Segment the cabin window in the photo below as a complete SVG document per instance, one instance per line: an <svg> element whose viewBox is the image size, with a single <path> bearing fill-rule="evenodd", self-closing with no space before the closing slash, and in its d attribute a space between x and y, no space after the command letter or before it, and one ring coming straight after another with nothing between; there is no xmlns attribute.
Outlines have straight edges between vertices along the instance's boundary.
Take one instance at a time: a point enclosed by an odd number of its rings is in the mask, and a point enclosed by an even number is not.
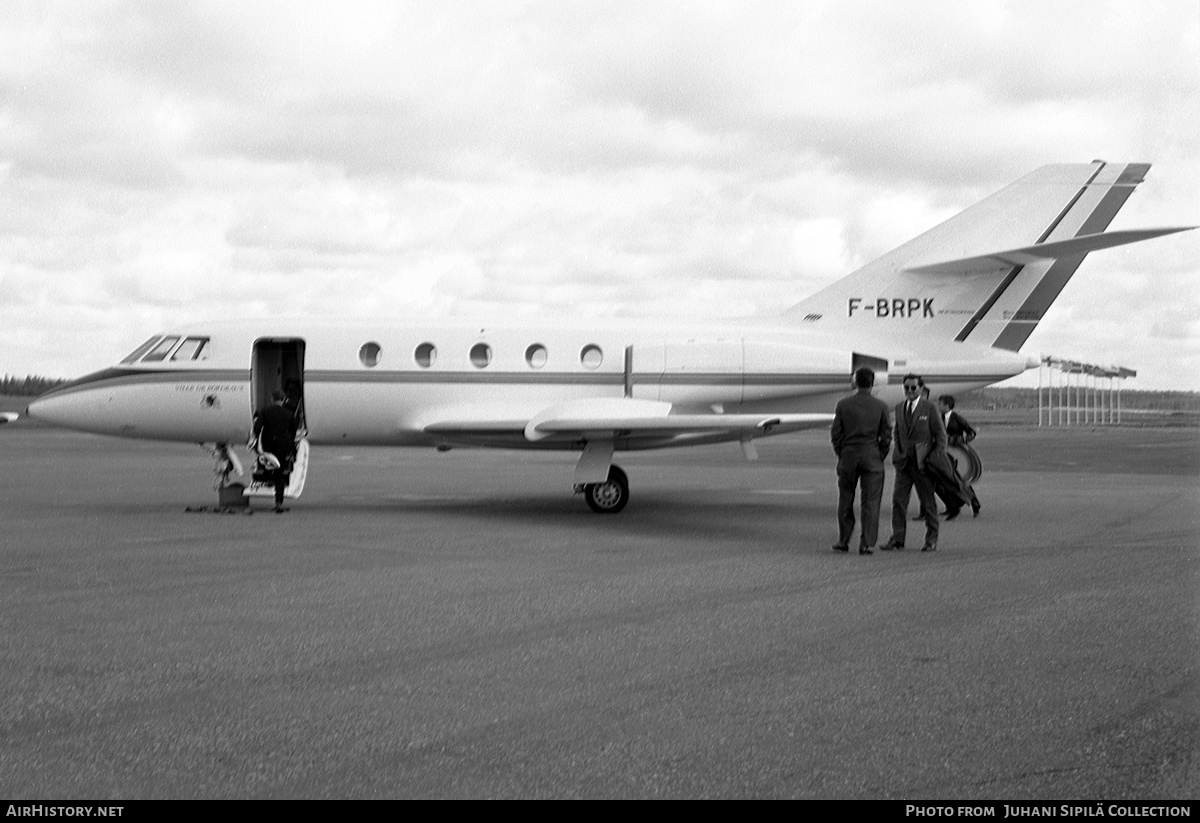
<svg viewBox="0 0 1200 823"><path fill-rule="evenodd" d="M205 337L187 337L171 357L171 361L185 361L208 360L208 348L209 338Z"/></svg>
<svg viewBox="0 0 1200 823"><path fill-rule="evenodd" d="M157 345L143 358L143 362L159 362L164 360L180 339L178 336L170 336L165 338Z"/></svg>
<svg viewBox="0 0 1200 823"><path fill-rule="evenodd" d="M582 349L580 355L580 361L583 366L588 369L593 370L599 367L603 360L603 356L602 351L598 345L594 344L589 344Z"/></svg>
<svg viewBox="0 0 1200 823"><path fill-rule="evenodd" d="M477 368L483 368L489 365L492 358L492 349L487 343L477 343L470 349L470 362Z"/></svg>
<svg viewBox="0 0 1200 823"><path fill-rule="evenodd" d="M381 354L381 348L379 344L374 342L369 342L362 345L359 351L359 358L361 363L368 368L373 368L380 362Z"/></svg>
<svg viewBox="0 0 1200 823"><path fill-rule="evenodd" d="M540 369L546 364L548 357L547 348L541 344L532 344L526 349L525 356L526 361L531 368Z"/></svg>
<svg viewBox="0 0 1200 823"><path fill-rule="evenodd" d="M417 365L423 368L428 368L436 362L437 351L435 345L429 342L425 342L417 346L414 353L414 358Z"/></svg>
<svg viewBox="0 0 1200 823"><path fill-rule="evenodd" d="M149 351L160 338L157 334L143 343L121 361L121 363L126 364L132 363L136 361Z"/></svg>

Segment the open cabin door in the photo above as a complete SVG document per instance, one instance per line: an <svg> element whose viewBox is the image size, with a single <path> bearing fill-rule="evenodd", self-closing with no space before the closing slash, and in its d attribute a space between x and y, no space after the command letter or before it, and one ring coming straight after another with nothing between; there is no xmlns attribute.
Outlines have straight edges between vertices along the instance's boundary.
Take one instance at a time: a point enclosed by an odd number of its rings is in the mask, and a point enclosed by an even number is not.
<svg viewBox="0 0 1200 823"><path fill-rule="evenodd" d="M300 426L304 428L304 341L297 339L261 339L255 342L251 367L251 382L252 412L256 414L272 402L272 396L275 391L282 391L287 397L287 405L296 410L299 417Z"/></svg>
<svg viewBox="0 0 1200 823"><path fill-rule="evenodd" d="M296 498L302 492L306 477L309 448L307 440L303 435L307 430L304 397L304 369L305 341L297 338L265 338L255 341L251 364L251 396L253 420L260 411L271 404L273 395L277 390L285 395L285 406L295 413L300 437L285 497ZM262 482L256 474L244 494L252 496L274 496L274 488L272 484Z"/></svg>

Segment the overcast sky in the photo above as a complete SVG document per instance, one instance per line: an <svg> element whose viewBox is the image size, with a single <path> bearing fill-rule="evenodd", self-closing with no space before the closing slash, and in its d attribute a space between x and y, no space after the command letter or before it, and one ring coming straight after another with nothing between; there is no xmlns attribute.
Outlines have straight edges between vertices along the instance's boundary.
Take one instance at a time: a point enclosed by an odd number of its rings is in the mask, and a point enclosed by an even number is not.
<svg viewBox="0 0 1200 823"><path fill-rule="evenodd" d="M612 316L724 317L773 314L1046 162L1150 161L1154 168L1110 228L1200 224L1200 4L1196 0L1088 2L764 2L445 2L27 2L0 3L0 374L70 377L110 365L159 328L213 317L270 314L360 315L513 313ZM1199 231L1091 255L1022 351L1131 366L1140 372L1128 388L1200 390L1200 235Z"/></svg>

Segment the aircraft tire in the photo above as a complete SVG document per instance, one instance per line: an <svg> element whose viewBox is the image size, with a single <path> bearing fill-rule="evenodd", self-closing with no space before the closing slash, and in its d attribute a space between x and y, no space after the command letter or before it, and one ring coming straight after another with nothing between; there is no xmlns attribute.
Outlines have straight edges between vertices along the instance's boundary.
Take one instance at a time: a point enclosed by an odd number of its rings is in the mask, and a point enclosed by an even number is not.
<svg viewBox="0 0 1200 823"><path fill-rule="evenodd" d="M600 483L585 484L583 492L586 502L593 512L603 514L614 514L623 510L629 500L629 489L627 476L617 465L611 465L609 472L608 479Z"/></svg>

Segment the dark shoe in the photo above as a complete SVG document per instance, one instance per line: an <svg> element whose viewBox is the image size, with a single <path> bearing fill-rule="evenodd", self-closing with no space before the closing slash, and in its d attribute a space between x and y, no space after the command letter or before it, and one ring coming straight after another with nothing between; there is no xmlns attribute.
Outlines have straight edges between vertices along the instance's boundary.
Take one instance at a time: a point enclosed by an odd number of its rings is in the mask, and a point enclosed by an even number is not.
<svg viewBox="0 0 1200 823"><path fill-rule="evenodd" d="M948 511L947 512L944 519L948 521L955 519L960 513L962 507L958 507Z"/></svg>
<svg viewBox="0 0 1200 823"><path fill-rule="evenodd" d="M849 551L848 545L842 544L834 544L832 547L833 551L837 552L846 553Z"/></svg>
<svg viewBox="0 0 1200 823"><path fill-rule="evenodd" d="M281 505L274 506L274 513L283 513L289 511L290 509Z"/></svg>
<svg viewBox="0 0 1200 823"><path fill-rule="evenodd" d="M923 545L921 549L922 552L932 552L937 550L936 544L932 544L926 543L928 544Z"/></svg>
<svg viewBox="0 0 1200 823"><path fill-rule="evenodd" d="M857 552L861 555L869 555L873 554L873 550L870 548L865 546L861 546Z"/></svg>
<svg viewBox="0 0 1200 823"><path fill-rule="evenodd" d="M981 505L978 500L974 500L971 502L971 506L973 513L973 517L978 517L981 507Z"/></svg>
<svg viewBox="0 0 1200 823"><path fill-rule="evenodd" d="M903 551L904 547L903 543L898 543L893 540L890 540L879 547L881 551Z"/></svg>

